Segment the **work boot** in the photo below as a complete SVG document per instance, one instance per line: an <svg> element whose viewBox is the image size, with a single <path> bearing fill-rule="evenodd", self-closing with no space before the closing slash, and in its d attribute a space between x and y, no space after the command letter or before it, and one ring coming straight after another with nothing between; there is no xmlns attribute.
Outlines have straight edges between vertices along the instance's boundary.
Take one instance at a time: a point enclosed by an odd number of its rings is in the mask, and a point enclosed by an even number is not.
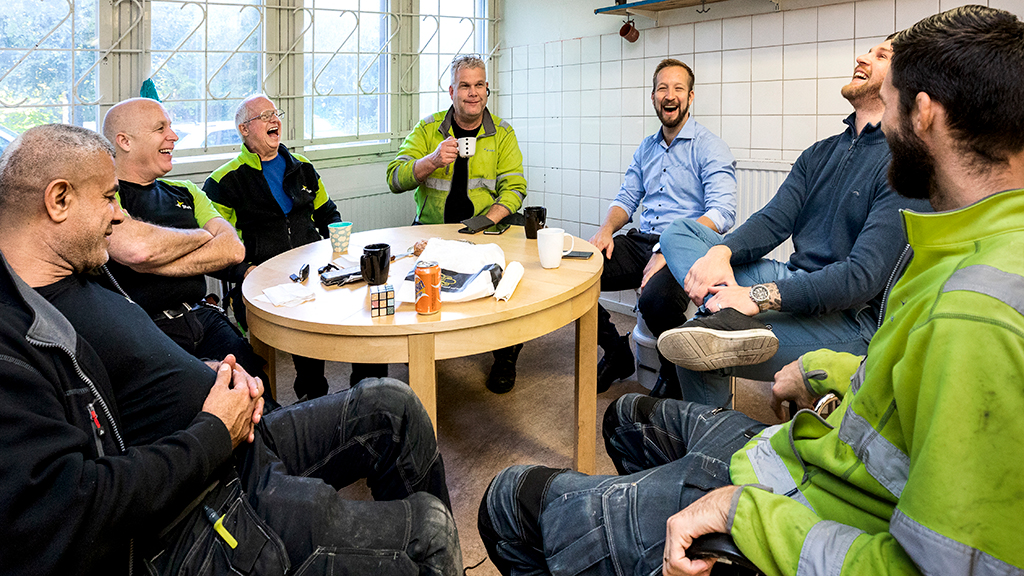
<svg viewBox="0 0 1024 576"><path fill-rule="evenodd" d="M675 365L662 357L661 360L661 366L657 380L649 395L656 398L683 399L681 390Z"/></svg>
<svg viewBox="0 0 1024 576"><path fill-rule="evenodd" d="M615 347L610 350L606 350L604 355L597 365L597 393L602 393L608 390L616 380L624 379L632 375L636 371L634 356L630 347L627 335L621 337Z"/></svg>
<svg viewBox="0 0 1024 576"><path fill-rule="evenodd" d="M732 308L726 308L710 315L694 318L678 328L665 331L659 338L657 346L660 353L674 364L695 371L705 371L731 367L759 364L771 358L778 350L778 339L768 326Z"/></svg>
<svg viewBox="0 0 1024 576"><path fill-rule="evenodd" d="M512 390L515 384L516 376L516 363L519 355L523 347L523 344L515 344L517 345L493 351L494 361L486 382L487 389L496 394L503 394Z"/></svg>
<svg viewBox="0 0 1024 576"><path fill-rule="evenodd" d="M350 387L354 387L361 381L366 378L383 378L388 376L388 364L375 364L353 363L350 378Z"/></svg>
<svg viewBox="0 0 1024 576"><path fill-rule="evenodd" d="M329 385L327 379L323 376L310 378L310 377L301 378L297 376L293 384L296 397L299 401L308 400L321 397L327 394L329 390Z"/></svg>

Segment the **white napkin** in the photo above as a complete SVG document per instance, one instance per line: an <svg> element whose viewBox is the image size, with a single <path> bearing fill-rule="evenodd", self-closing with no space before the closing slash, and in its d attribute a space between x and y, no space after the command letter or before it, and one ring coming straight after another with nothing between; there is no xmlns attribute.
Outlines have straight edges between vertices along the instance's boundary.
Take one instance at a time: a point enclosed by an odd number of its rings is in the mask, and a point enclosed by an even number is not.
<svg viewBox="0 0 1024 576"><path fill-rule="evenodd" d="M513 261L508 264L498 285L495 289L494 297L498 300L503 300L507 301L512 295L517 287L525 272L523 265L517 261Z"/></svg>
<svg viewBox="0 0 1024 576"><path fill-rule="evenodd" d="M299 283L287 283L268 288L263 291L263 297L275 306L294 307L304 302L314 300L315 296L314 292L309 288Z"/></svg>
<svg viewBox="0 0 1024 576"><path fill-rule="evenodd" d="M360 265L360 258L358 254L350 254L352 253L340 255L332 261L340 268L345 268Z"/></svg>

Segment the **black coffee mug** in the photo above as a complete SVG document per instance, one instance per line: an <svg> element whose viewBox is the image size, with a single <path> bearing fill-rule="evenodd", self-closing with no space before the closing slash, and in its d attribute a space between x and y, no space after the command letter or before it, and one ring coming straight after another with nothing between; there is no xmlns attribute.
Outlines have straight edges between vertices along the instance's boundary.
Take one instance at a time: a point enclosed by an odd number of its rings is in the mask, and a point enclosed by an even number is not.
<svg viewBox="0 0 1024 576"><path fill-rule="evenodd" d="M546 224L546 208L539 206L524 207L525 225L525 230L526 238L531 239L536 239L538 230L544 228Z"/></svg>
<svg viewBox="0 0 1024 576"><path fill-rule="evenodd" d="M385 243L367 245L364 248L364 252L360 259L360 266L363 279L370 285L381 285L386 283L388 278L390 263L390 245Z"/></svg>

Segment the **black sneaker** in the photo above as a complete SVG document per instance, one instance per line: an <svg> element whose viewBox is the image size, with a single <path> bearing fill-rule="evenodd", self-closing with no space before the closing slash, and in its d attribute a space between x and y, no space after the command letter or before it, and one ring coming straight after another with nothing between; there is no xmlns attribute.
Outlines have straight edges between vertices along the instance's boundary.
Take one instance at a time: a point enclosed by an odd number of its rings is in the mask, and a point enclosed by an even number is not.
<svg viewBox="0 0 1024 576"><path fill-rule="evenodd" d="M716 313L688 321L680 327L665 331L658 339L657 346L660 353L676 365L695 371L705 371L730 367L759 364L771 358L778 350L778 340L768 326L732 308L727 308Z"/></svg>

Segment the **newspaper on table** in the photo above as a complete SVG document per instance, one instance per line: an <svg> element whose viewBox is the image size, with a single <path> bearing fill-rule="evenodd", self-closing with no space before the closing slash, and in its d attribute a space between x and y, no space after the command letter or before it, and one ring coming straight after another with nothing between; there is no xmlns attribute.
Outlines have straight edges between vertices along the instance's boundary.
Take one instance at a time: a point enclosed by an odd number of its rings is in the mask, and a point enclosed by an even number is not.
<svg viewBox="0 0 1024 576"><path fill-rule="evenodd" d="M492 296L501 279L506 265L504 253L500 247L494 244L475 245L464 241L457 241L431 238L417 261L436 261L441 269L441 289L440 298L442 302L461 302ZM415 267L407 276L398 291L397 299L402 302L415 302Z"/></svg>

